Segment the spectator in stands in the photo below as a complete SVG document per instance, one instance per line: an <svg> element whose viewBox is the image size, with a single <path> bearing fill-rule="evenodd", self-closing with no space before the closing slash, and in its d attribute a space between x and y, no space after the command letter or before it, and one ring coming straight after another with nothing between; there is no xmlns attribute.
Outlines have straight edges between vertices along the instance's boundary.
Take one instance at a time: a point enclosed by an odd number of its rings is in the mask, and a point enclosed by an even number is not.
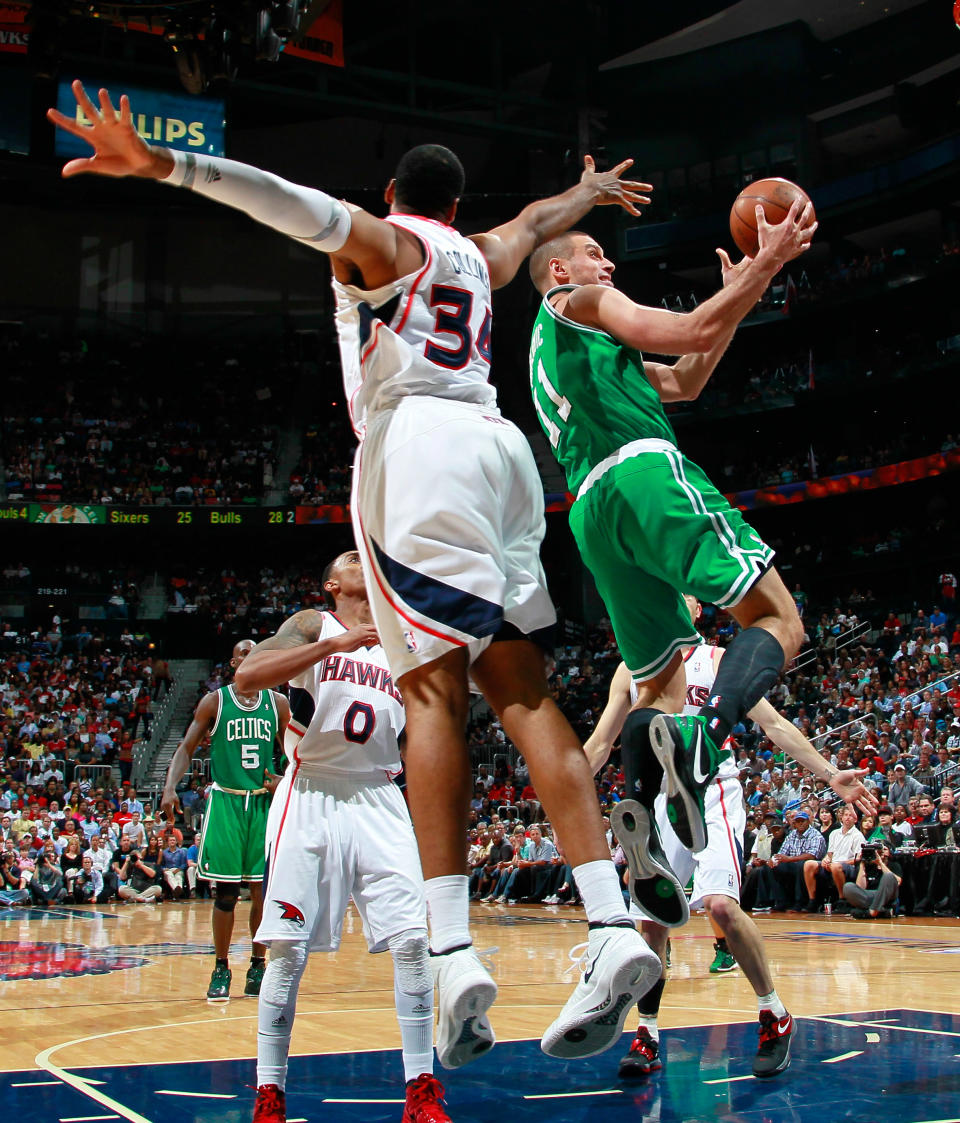
<svg viewBox="0 0 960 1123"><path fill-rule="evenodd" d="M67 899L67 893L55 845L52 840L45 844L42 858L38 861L34 875L29 884L30 897L35 904L41 907Z"/></svg>
<svg viewBox="0 0 960 1123"><path fill-rule="evenodd" d="M810 828L809 813L803 809L793 813L792 828L777 852L773 854L769 862L758 869L757 907L765 907L769 904L773 911L782 911L788 907L805 910L807 897L803 881L803 864L808 861L819 861L825 853L826 843L819 832Z"/></svg>
<svg viewBox="0 0 960 1123"><path fill-rule="evenodd" d="M5 851L0 862L0 905L5 906L28 903L30 899L30 892L25 888L19 865L17 851Z"/></svg>
<svg viewBox="0 0 960 1123"><path fill-rule="evenodd" d="M121 833L123 837L129 837L135 849L145 849L147 842L147 836L145 828L141 820L141 812L134 810L131 814L130 822L125 823Z"/></svg>
<svg viewBox="0 0 960 1123"><path fill-rule="evenodd" d="M160 856L160 867L164 884L174 898L178 900L185 896L189 898L189 889L186 885L185 877L187 868L187 858L186 851L179 843L175 833L172 829L167 832L167 842Z"/></svg>
<svg viewBox="0 0 960 1123"><path fill-rule="evenodd" d="M831 832L827 840L827 852L820 861L806 861L803 867L803 878L808 898L805 908L809 912L817 912L818 881L830 881L842 901L844 883L855 879L856 867L865 838L857 826L857 809L845 804L840 814L841 825Z"/></svg>
<svg viewBox="0 0 960 1123"><path fill-rule="evenodd" d="M875 847L870 847L861 855L855 882L844 884L843 891L845 900L853 907L850 915L859 919L874 919L880 916L892 916L892 907L898 895L903 878L901 866L890 856L889 848L881 841Z"/></svg>
<svg viewBox="0 0 960 1123"><path fill-rule="evenodd" d="M902 803L908 804L911 796L918 796L926 790L924 785L907 773L905 765L899 761L894 767L894 779L887 793L888 802L895 806Z"/></svg>
<svg viewBox="0 0 960 1123"><path fill-rule="evenodd" d="M124 899L143 903L158 904L162 894L161 876L159 866L159 856L156 837L153 836L144 851L131 847L129 858L125 863L129 877L119 891L119 895Z"/></svg>
<svg viewBox="0 0 960 1123"><path fill-rule="evenodd" d="M95 869L100 873L103 879L105 892L101 903L109 900L116 894L117 882L112 870L112 849L104 843L100 835L96 834L91 837L89 847L84 853L84 857L89 856Z"/></svg>
<svg viewBox="0 0 960 1123"><path fill-rule="evenodd" d="M91 857L87 854L82 857L81 867L73 880L72 896L75 903L103 903L105 891L102 874L94 867Z"/></svg>

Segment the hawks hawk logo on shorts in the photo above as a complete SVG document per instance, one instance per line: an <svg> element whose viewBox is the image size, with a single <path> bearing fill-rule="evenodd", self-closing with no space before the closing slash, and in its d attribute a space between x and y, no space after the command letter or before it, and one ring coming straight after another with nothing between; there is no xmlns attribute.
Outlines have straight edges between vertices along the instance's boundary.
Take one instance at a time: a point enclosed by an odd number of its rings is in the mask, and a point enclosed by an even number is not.
<svg viewBox="0 0 960 1123"><path fill-rule="evenodd" d="M279 900L275 902L281 911L280 919L295 922L301 929L305 923L305 917L299 908L287 902Z"/></svg>

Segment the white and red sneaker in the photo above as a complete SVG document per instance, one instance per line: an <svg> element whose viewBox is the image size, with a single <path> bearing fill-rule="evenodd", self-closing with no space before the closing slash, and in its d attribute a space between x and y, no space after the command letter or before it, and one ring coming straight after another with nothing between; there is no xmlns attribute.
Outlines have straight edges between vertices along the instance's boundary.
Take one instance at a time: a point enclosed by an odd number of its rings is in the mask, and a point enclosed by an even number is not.
<svg viewBox="0 0 960 1123"><path fill-rule="evenodd" d="M781 1016L776 1015L770 1010L762 1010L759 1015L759 1048L753 1064L753 1075L759 1078L770 1077L778 1074L786 1069L790 1062L789 1054L794 1025L792 1017L787 1013Z"/></svg>
<svg viewBox="0 0 960 1123"><path fill-rule="evenodd" d="M266 1084L257 1087L257 1097L254 1110L253 1123L286 1123L285 1092L274 1084Z"/></svg>
<svg viewBox="0 0 960 1123"><path fill-rule="evenodd" d="M432 1074L426 1073L406 1083L406 1103L401 1123L452 1123L442 1106L445 1091L443 1086Z"/></svg>

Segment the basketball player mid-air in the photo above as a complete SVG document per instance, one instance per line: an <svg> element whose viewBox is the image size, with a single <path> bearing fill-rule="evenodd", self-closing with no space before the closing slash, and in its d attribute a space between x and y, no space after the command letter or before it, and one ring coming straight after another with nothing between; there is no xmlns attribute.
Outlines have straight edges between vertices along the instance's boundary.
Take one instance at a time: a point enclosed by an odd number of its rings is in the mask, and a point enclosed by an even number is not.
<svg viewBox="0 0 960 1123"><path fill-rule="evenodd" d="M205 695L198 704L192 720L169 765L162 797L162 810L171 825L179 802L175 790L203 739L209 734L212 787L204 816L197 863L198 875L214 883L213 933L216 961L206 996L211 1003L229 1000L231 977L228 959L240 886L248 883L251 897L249 925L254 942L243 994L253 997L258 996L265 968L265 946L255 939L262 911L261 885L264 869L264 842L272 788L277 778L272 774L274 741L282 736L291 715L286 697L268 689L247 690L238 686L235 681ZM234 645L230 666L236 672L255 645L249 638Z"/></svg>
<svg viewBox="0 0 960 1123"><path fill-rule="evenodd" d="M394 990L406 1084L404 1123L445 1123L442 1086L433 1076L433 979L430 965L425 895L415 837L402 793L390 778L401 770L398 739L404 724L403 706L372 623L359 554L350 550L327 564L322 584L330 611L302 610L287 620L275 635L259 643L240 670L240 683L248 689L289 682L292 718L284 742L289 764L275 794L268 826L263 919L256 938L271 949L259 1001L257 1099L253 1123L284 1123L288 1055L300 983L310 950L336 951L340 944L345 912L351 895L360 914L370 952L391 951L394 968ZM460 1044L441 1023L438 1053L446 1067L457 1066Z"/></svg>
<svg viewBox="0 0 960 1123"><path fill-rule="evenodd" d="M794 603L772 564L773 553L695 464L679 453L663 402L694 399L709 379L743 317L751 310L778 269L808 248L817 223L795 203L781 224L768 226L758 206L759 253L734 265L720 249L724 288L688 315L636 304L613 287L613 264L590 235L571 231L539 246L530 259L530 275L543 297L533 330L530 352L531 387L538 416L575 497L569 525L606 605L620 651L638 687L638 697L624 724L622 740L642 766L642 791L657 792L665 769L673 827L684 845L697 852L706 845L703 794L727 752L723 747L733 725L762 698L801 643L802 629ZM680 715L685 687L680 648L698 642L681 595L684 591L727 609L743 628L728 648L712 694L694 716ZM642 351L682 356L673 366L644 360Z"/></svg>
<svg viewBox="0 0 960 1123"><path fill-rule="evenodd" d="M585 907L589 932L581 979L541 1042L544 1052L563 1058L590 1056L617 1042L628 1007L660 977L660 964L627 917L582 746L547 691L543 650L556 617L538 554L545 527L542 487L527 439L499 413L489 377L492 290L509 283L534 247L560 234L596 204L617 204L636 215L648 186L619 178L631 161L599 174L588 156L580 183L560 195L536 202L493 231L464 239L452 226L465 182L456 154L439 145L421 145L404 154L384 195L390 212L384 221L329 196L236 162L149 146L136 134L127 97L116 110L104 89L97 109L77 81L72 88L89 125L50 109L50 121L91 143L92 157L68 161L62 174L135 175L183 187L237 208L331 258L346 397L360 444L355 461L351 511L376 629L406 707L408 797L424 873L440 1022L474 1041L461 1058L479 1056L495 1039L486 1015L497 986L473 949L470 932L465 837L472 784L465 732L471 676L528 763L532 782L564 843Z"/></svg>
<svg viewBox="0 0 960 1123"><path fill-rule="evenodd" d="M644 937L663 959L669 930L688 918L687 908L675 909L673 894L651 892L655 882L648 873L666 874L681 886L694 877L689 908L704 907L758 996L759 1047L753 1063L753 1075L763 1078L775 1075L788 1067L793 1021L775 990L759 928L739 907L746 817L742 786L731 753L727 755L705 793L706 846L695 855L682 845L670 824L665 791L641 792L641 803L631 798L641 774L640 762L625 744L621 746L627 798L615 806L610 821L629 861L631 895L641 917ZM872 814L877 802L860 781L867 771L841 770L825 761L805 737L764 698L748 714L774 743L828 785L843 799ZM608 702L584 748L592 769L598 770L606 761L638 692L625 663L620 664L611 681ZM657 1019L664 986L663 979L638 1001L639 1025L630 1049L620 1062L619 1075L624 1078L647 1076L661 1067ZM713 690L725 650L700 642L682 650L685 691L684 714L693 715ZM694 596L683 596L691 623L695 625L702 608Z"/></svg>

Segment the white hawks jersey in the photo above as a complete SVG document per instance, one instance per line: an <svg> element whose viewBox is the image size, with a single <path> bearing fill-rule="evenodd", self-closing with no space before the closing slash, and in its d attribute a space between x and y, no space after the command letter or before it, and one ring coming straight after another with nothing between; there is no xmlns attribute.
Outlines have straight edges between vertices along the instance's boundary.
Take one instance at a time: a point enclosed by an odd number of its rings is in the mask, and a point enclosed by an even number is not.
<svg viewBox="0 0 960 1123"><path fill-rule="evenodd" d="M379 773L398 774L401 768L398 741L405 719L401 696L393 682L382 647L378 645L345 653L331 654L290 682L291 720L285 735L284 748L290 761L342 773ZM345 633L348 629L333 612L325 612L318 642Z"/></svg>
<svg viewBox="0 0 960 1123"><path fill-rule="evenodd" d="M353 427L359 438L364 434L367 414L383 408L401 397L423 395L454 399L496 408L496 394L489 382L491 335L491 290L486 262L476 245L447 224L419 216L392 213L386 220L415 234L424 247L425 261L417 271L374 290L365 290L333 280L344 386Z"/></svg>
<svg viewBox="0 0 960 1123"><path fill-rule="evenodd" d="M715 646L702 643L690 648L684 658L683 667L686 678L685 704L682 709L683 714L691 716L698 714L701 707L709 700L716 676L716 667L714 661ZM737 777L739 774L731 752L723 759L718 772L718 778ZM635 683L631 680L630 689L631 705L637 701L637 688Z"/></svg>

